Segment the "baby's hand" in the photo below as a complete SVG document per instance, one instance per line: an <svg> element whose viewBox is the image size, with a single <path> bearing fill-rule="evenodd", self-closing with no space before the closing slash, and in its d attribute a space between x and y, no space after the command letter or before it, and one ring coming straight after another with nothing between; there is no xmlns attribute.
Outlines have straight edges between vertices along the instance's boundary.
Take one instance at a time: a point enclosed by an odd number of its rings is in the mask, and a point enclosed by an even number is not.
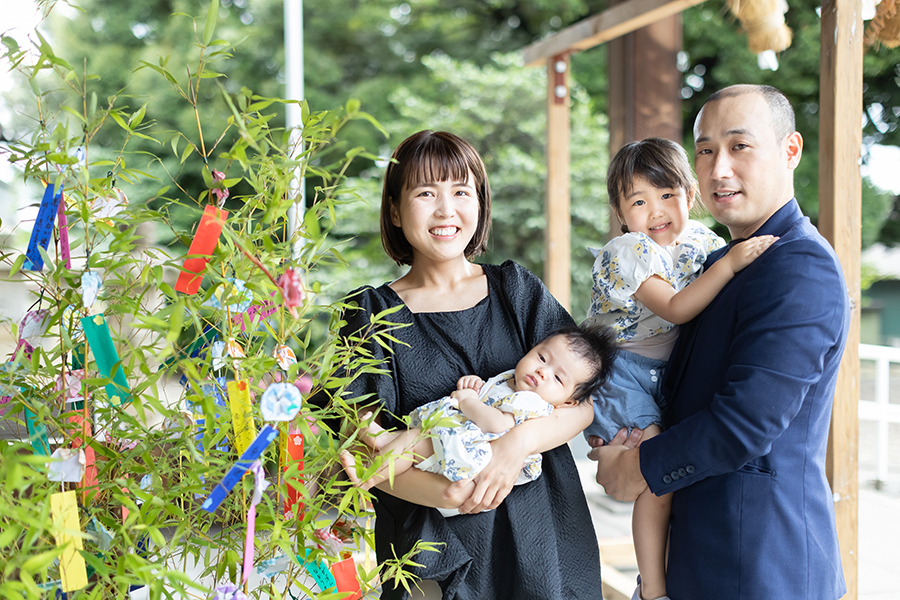
<svg viewBox="0 0 900 600"><path fill-rule="evenodd" d="M478 402L478 395L476 391L470 388L456 390L451 393L451 397L455 399L460 403L467 401L474 401Z"/></svg>
<svg viewBox="0 0 900 600"><path fill-rule="evenodd" d="M745 268L757 258L779 238L771 235L765 235L763 236L753 237L741 242L730 249L725 258L729 263L733 271L736 273Z"/></svg>
<svg viewBox="0 0 900 600"><path fill-rule="evenodd" d="M481 378L475 375L468 375L460 378L457 385L457 390L462 390L469 389L478 392L481 390L484 382Z"/></svg>

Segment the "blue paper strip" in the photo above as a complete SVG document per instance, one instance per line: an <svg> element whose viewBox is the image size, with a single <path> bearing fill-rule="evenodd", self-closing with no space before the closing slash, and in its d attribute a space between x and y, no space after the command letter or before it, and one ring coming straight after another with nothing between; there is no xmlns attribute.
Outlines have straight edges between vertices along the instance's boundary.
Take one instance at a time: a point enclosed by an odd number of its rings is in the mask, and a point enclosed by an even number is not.
<svg viewBox="0 0 900 600"><path fill-rule="evenodd" d="M222 481L213 490L200 508L211 513L215 512L221 503L250 468L253 462L259 458L270 444L278 436L278 431L270 425L266 425L253 442L241 456L239 460L229 469Z"/></svg>
<svg viewBox="0 0 900 600"><path fill-rule="evenodd" d="M43 258L40 253L39 247L47 251L62 195L62 188L54 195L54 186L51 182L46 187L26 252L26 260L23 265L23 270L42 271L44 264Z"/></svg>

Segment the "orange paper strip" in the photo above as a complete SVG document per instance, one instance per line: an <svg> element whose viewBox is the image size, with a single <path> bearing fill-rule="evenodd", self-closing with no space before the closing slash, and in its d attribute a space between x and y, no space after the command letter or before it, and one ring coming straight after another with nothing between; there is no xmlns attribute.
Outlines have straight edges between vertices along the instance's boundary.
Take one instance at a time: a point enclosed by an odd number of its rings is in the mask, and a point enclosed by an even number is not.
<svg viewBox="0 0 900 600"><path fill-rule="evenodd" d="M288 468L293 464L298 462L297 467L301 472L304 467L304 460L303 437L301 433L294 432L287 435L287 442L285 456L283 463L285 475L285 481L287 485L287 497L285 501L284 508L285 513L293 513L298 520L303 514L304 505L301 500L299 487L303 481L302 477L294 477L288 478L286 474ZM295 481L298 488L294 485Z"/></svg>
<svg viewBox="0 0 900 600"><path fill-rule="evenodd" d="M225 221L228 215L227 211L219 209L212 205L207 205L202 216L188 253L189 258L185 260L182 271L179 276L175 286L176 291L188 294L193 294L197 292L202 282L204 269L218 242Z"/></svg>
<svg viewBox="0 0 900 600"><path fill-rule="evenodd" d="M78 551L83 549L82 539L71 534L80 531L76 495L74 491L65 492L52 494L50 498L53 524L58 530L55 536L57 546L64 548L59 560L63 593L84 588L87 584L87 578L85 561Z"/></svg>
<svg viewBox="0 0 900 600"><path fill-rule="evenodd" d="M72 433L73 439L72 448L77 449L84 444L85 463L85 467L82 480L82 498L85 503L88 499L88 493L96 491L98 484L96 462L94 449L87 443L87 439L92 437L92 431L91 424L88 418L88 413L87 402L80 413L70 417L69 422L75 425L76 429Z"/></svg>

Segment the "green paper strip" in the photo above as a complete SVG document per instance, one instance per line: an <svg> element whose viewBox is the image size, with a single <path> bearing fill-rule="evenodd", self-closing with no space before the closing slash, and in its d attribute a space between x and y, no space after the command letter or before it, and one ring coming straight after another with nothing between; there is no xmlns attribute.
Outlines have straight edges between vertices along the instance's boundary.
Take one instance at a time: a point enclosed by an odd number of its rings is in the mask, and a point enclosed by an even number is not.
<svg viewBox="0 0 900 600"><path fill-rule="evenodd" d="M38 422L35 414L26 407L24 410L28 435L33 448L34 454L46 456L51 455L48 436L46 427Z"/></svg>
<svg viewBox="0 0 900 600"><path fill-rule="evenodd" d="M81 321L86 338L95 359L97 367L101 374L112 381L105 387L110 404L115 405L130 402L130 389L107 325L103 314L83 317Z"/></svg>

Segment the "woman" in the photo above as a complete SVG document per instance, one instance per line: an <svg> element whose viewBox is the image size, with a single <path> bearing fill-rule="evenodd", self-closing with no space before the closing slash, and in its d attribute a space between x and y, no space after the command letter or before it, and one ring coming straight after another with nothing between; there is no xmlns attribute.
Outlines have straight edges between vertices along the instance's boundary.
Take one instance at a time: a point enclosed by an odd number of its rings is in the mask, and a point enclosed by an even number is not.
<svg viewBox="0 0 900 600"><path fill-rule="evenodd" d="M476 374L484 378L511 368L543 336L573 320L532 273L510 261L500 266L475 264L469 260L485 251L490 229L491 194L482 159L467 142L450 133L421 131L399 144L385 177L381 210L382 241L389 257L410 269L403 277L377 288L364 287L349 296L360 308L346 313L342 335L350 335L369 325L369 315L402 304L389 320L410 325L391 333L404 344L394 344L390 354L374 343L370 351L385 359L390 375L361 374L350 387L349 399L373 394L383 405L380 424L388 428L403 426L396 417L455 389L461 375ZM566 443L593 420L589 405L555 410L550 416L523 423L493 443L493 461L476 479L457 482L444 498L445 480L440 475L413 469L377 487L375 536L378 561L403 556L419 540L443 543L439 552L421 552L413 559L423 566L410 569L419 578L438 581L445 599L530 599L597 598L600 590L599 550L576 468ZM542 451L544 472L538 480L512 488L527 456ZM389 580L383 584L382 599L407 598L406 590ZM457 508L466 515L445 520L435 508Z"/></svg>

